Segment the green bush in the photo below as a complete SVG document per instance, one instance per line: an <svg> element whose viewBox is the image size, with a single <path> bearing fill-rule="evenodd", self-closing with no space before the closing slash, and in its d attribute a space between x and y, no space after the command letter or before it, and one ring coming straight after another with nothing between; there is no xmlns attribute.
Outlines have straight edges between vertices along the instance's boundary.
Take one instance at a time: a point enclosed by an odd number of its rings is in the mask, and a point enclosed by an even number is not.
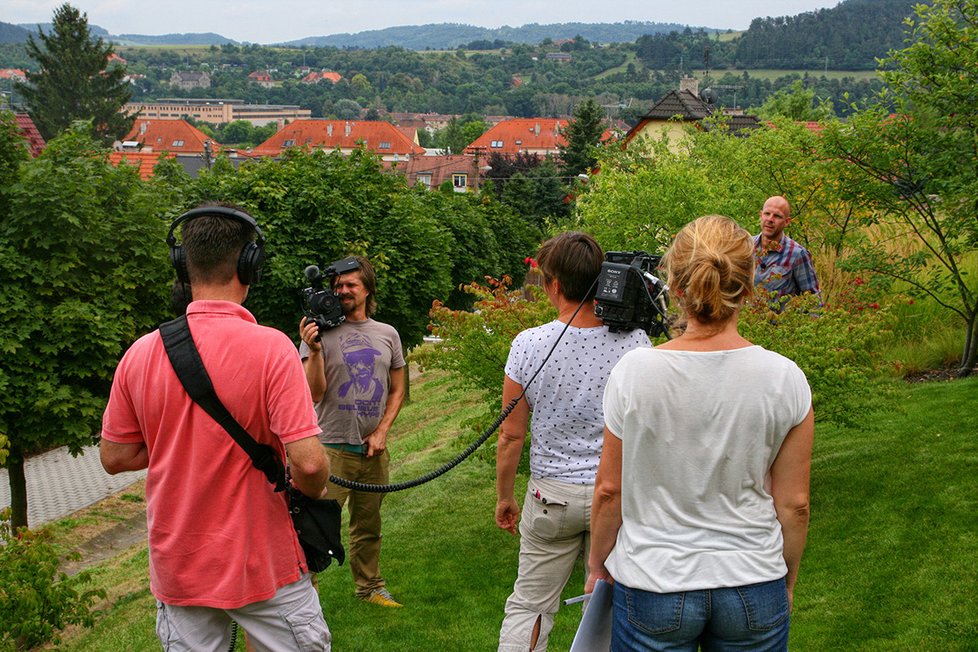
<svg viewBox="0 0 978 652"><path fill-rule="evenodd" d="M739 326L741 334L752 342L791 358L805 373L812 388L816 420L851 425L877 402L880 392L888 391L881 379L878 351L891 334L892 314L873 300L877 290L857 277L846 287L836 292L831 303L822 306L815 295L778 299L762 292L742 309ZM436 302L430 313L432 333L442 338L440 342L412 353L411 358L423 368L443 369L452 373L464 389L476 389L487 402L486 422L500 412L503 370L513 338L521 331L544 323L556 317L554 311L536 287L513 290L508 279L487 279L487 285L473 283L463 287L464 291L477 297L473 312L452 310Z"/></svg>
<svg viewBox="0 0 978 652"><path fill-rule="evenodd" d="M886 386L880 379L877 351L889 333L892 320L888 310L877 303L868 301L858 279L847 290L838 293L833 303L819 306L817 297L810 295L782 299L779 312L771 308L778 303L775 297L761 293L742 310L739 327L741 335L754 343L790 358L805 372L812 390L816 420L852 425L875 404Z"/></svg>
<svg viewBox="0 0 978 652"><path fill-rule="evenodd" d="M34 531L22 528L13 533L9 521L9 508L0 512L0 650L17 650L28 649L49 641L59 642L58 631L70 624L80 624L90 628L95 620L90 607L96 598L105 598L106 592L102 589L83 589L91 580L85 571L71 578L59 570L60 557L50 541L52 535L45 529Z"/></svg>

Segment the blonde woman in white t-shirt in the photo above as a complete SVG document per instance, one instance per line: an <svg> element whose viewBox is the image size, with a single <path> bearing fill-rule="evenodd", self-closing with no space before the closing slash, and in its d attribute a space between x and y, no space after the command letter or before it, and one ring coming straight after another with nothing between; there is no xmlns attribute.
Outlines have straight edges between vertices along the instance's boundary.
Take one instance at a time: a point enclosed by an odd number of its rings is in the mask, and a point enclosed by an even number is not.
<svg viewBox="0 0 978 652"><path fill-rule="evenodd" d="M753 248L750 234L727 217L707 216L690 223L678 234L664 259L672 294L686 322L681 335L655 349L627 353L612 372L604 396L605 434L592 508L589 592L598 578L614 583L613 650L786 650L792 599L809 523L809 478L814 425L810 389L802 371L791 361L741 338L737 328L740 309L753 292Z"/></svg>

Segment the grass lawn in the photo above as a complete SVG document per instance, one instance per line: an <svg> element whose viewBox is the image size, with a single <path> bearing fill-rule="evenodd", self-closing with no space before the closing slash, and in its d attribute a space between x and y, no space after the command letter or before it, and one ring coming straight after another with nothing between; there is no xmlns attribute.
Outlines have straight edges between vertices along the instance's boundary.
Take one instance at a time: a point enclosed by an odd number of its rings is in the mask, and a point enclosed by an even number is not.
<svg viewBox="0 0 978 652"><path fill-rule="evenodd" d="M978 393L978 378L960 381L898 386L886 408L858 428L817 427L813 472L812 527L796 593L791 636L792 650L975 650L978 637L978 417L974 408ZM384 547L382 565L390 590L406 608L391 610L357 602L347 566L330 568L319 575L322 603L338 652L369 652L495 649L503 605L515 578L518 540L495 527L492 517L494 498L492 463L478 453L447 474L421 487L388 495L384 504ZM443 373L429 372L412 381L412 402L403 409L392 446L392 481L404 481L433 470L455 455L477 436L458 425L482 409L470 396L452 391L452 380ZM147 588L145 548L138 546L94 569L97 581L110 589L110 598L93 630L70 630L59 650L158 650L154 629L155 607ZM570 606L558 612L550 650L568 650L581 610ZM563 597L579 594L583 580L578 570ZM60 537L71 537L71 527L62 527Z"/></svg>

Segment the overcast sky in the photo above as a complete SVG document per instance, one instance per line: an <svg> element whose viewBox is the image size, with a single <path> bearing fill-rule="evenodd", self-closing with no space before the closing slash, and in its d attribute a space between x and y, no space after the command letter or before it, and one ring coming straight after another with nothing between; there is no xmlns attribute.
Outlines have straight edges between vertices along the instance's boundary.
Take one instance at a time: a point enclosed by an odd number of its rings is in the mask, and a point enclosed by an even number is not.
<svg viewBox="0 0 978 652"><path fill-rule="evenodd" d="M70 4L87 14L89 23L104 28L113 34L217 33L234 40L265 44L340 33L352 33L395 26L452 22L486 27L519 26L531 23L546 24L568 22L610 23L629 20L673 23L738 30L747 28L754 17L790 15L838 5L840 0L600 0L358 0L352 3L327 0L235 0L231 2L210 0L74 0ZM53 12L65 0L3 0L0 10L0 21L14 24L50 22Z"/></svg>

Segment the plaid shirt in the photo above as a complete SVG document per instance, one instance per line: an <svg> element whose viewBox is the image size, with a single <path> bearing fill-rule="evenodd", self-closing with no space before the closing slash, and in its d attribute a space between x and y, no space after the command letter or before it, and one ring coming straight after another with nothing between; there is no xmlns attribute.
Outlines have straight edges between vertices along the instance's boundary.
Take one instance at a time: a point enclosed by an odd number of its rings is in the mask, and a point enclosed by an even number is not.
<svg viewBox="0 0 978 652"><path fill-rule="evenodd" d="M761 248L761 234L754 237L755 268L755 285L760 286L769 291L777 292L778 297L812 292L820 296L819 286L811 256L806 249L783 233L782 238L776 247Z"/></svg>

